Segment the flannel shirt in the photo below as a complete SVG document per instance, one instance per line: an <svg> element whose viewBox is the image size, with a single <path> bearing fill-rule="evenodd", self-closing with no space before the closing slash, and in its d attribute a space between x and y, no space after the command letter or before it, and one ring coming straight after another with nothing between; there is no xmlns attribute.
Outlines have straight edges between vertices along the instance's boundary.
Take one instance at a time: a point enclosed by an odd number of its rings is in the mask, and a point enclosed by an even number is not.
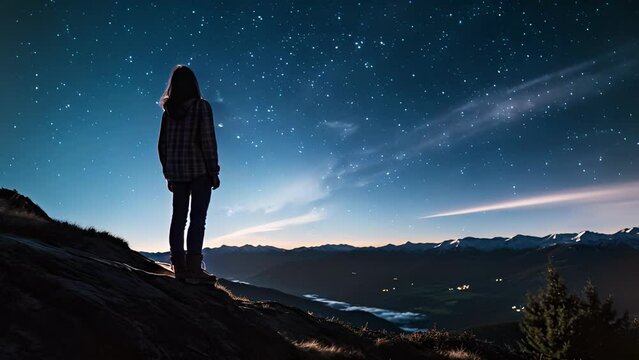
<svg viewBox="0 0 639 360"><path fill-rule="evenodd" d="M158 144L159 159L162 165L164 177L170 181L189 181L205 173L212 177L219 174L218 156L213 114L210 104L205 99L198 99L192 101L182 118L174 118L165 110L163 114Z"/></svg>

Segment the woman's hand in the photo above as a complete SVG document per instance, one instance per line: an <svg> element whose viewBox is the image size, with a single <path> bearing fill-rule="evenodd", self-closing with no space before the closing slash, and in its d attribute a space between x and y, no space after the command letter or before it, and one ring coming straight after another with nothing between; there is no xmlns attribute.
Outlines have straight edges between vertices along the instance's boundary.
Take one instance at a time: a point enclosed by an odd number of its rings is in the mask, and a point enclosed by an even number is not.
<svg viewBox="0 0 639 360"><path fill-rule="evenodd" d="M220 180L218 175L215 175L211 177L211 185L213 190L219 188L220 184Z"/></svg>

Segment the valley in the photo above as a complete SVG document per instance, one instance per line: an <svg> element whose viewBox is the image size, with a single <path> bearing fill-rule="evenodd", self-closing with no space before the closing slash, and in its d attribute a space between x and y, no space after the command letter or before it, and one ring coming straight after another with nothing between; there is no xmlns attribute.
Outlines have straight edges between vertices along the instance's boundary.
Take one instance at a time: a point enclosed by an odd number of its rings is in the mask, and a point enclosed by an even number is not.
<svg viewBox="0 0 639 360"><path fill-rule="evenodd" d="M483 248L463 246L443 250L433 246L419 246L413 243L408 246L372 248L336 247L306 248L286 250L269 247L224 247L205 250L205 261L208 269L223 277L246 282L252 285L274 289L299 297L325 299L319 302L335 309L363 309L375 314L378 308L397 313L412 313L414 319L394 323L400 328L411 329L436 327L457 330L519 321L527 293L535 291L543 285L543 272L548 263L552 262L566 278L568 285L577 291L589 280L597 285L603 295L613 294L619 312L628 309L633 315L639 311L639 291L626 280L639 277L639 250L632 245L639 242L636 228L619 231L625 242L616 241L613 235L600 234L603 242L566 241L542 246L515 248ZM146 254L157 260L167 261L167 254ZM591 240L594 233L586 233ZM561 239L568 236L554 236Z"/></svg>

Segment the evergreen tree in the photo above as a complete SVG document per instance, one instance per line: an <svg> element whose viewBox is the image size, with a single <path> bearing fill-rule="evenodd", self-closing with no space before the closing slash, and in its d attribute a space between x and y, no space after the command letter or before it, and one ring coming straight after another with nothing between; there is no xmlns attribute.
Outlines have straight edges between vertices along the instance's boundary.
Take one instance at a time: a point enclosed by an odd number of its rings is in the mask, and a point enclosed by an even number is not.
<svg viewBox="0 0 639 360"><path fill-rule="evenodd" d="M627 312L619 318L614 309L612 297L608 297L602 301L595 286L589 281L584 288L582 299L568 292L565 283L556 270L550 264L547 269L547 286L534 295L528 295L528 302L523 311L523 316L520 326L524 336L519 345L523 352L535 359L562 360L577 359L583 360L610 359L632 359L639 358L639 331L636 325L637 320L631 322Z"/></svg>
<svg viewBox="0 0 639 360"><path fill-rule="evenodd" d="M550 359L569 359L574 358L575 346L574 342L577 328L579 301L577 297L569 293L563 280L553 266L547 266L547 286L534 295L528 295L528 301L523 311L523 316L521 327L524 337L520 345L524 352L537 358Z"/></svg>

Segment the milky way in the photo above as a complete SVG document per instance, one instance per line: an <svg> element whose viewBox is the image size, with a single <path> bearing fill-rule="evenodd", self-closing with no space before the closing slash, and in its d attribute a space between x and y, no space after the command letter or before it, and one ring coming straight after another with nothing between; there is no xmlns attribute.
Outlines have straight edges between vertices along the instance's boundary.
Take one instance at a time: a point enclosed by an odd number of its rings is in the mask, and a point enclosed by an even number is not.
<svg viewBox="0 0 639 360"><path fill-rule="evenodd" d="M11 1L2 5L1 62L0 186L14 188L31 197L54 217L105 229L126 238L135 249L166 250L171 198L161 173L156 146L161 110L157 104L172 67L180 62L193 68L214 111L218 137L222 187L214 192L208 218L206 246L247 243L292 246L344 242L360 245L442 240L464 236L501 236L590 230L609 231L638 224L639 192L634 190L639 179L639 101L639 5L627 0L604 3L462 1L345 2L159 1L153 2ZM571 196L609 191L616 196Z"/></svg>

